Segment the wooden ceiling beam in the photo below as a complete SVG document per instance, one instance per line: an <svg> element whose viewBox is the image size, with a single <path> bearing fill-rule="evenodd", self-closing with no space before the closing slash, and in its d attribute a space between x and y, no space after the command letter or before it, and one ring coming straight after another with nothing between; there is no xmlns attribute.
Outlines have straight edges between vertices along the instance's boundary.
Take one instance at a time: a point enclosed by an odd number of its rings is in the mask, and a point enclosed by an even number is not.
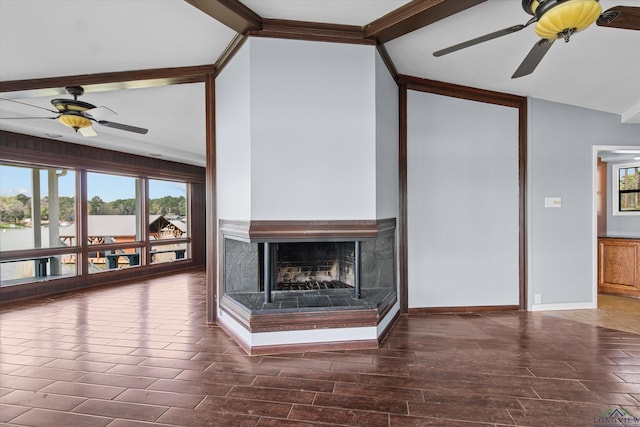
<svg viewBox="0 0 640 427"><path fill-rule="evenodd" d="M262 29L262 18L238 0L185 0L185 1L216 20L242 35L246 35L248 31L254 31Z"/></svg>
<svg viewBox="0 0 640 427"><path fill-rule="evenodd" d="M272 37L292 39L337 42L342 43L365 44L375 44L375 40L363 38L362 27L358 26L349 25L286 20L276 19L264 19L262 29L258 31L250 31L247 35L262 37Z"/></svg>
<svg viewBox="0 0 640 427"><path fill-rule="evenodd" d="M64 88L70 86L82 86L86 93L127 89L164 86L178 84L204 82L207 75L214 75L216 71L215 65L209 65L166 68L90 74L21 80L5 81L0 82L0 93L9 98L24 98L44 96L52 96L66 93Z"/></svg>
<svg viewBox="0 0 640 427"><path fill-rule="evenodd" d="M378 19L364 26L363 31L365 38L371 38L382 44L455 14L481 3L487 0L414 0L392 11Z"/></svg>

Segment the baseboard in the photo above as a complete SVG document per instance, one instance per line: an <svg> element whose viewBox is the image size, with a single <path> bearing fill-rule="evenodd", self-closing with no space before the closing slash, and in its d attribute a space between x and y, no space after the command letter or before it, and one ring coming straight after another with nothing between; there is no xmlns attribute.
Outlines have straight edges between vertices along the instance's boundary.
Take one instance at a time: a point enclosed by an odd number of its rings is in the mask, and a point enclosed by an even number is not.
<svg viewBox="0 0 640 427"><path fill-rule="evenodd" d="M273 345L257 346L252 347L249 351L250 356L259 355L268 355L288 353L316 352L323 351L361 350L368 349L378 349L378 340L356 340L354 341L328 342Z"/></svg>
<svg viewBox="0 0 640 427"><path fill-rule="evenodd" d="M496 306L472 306L450 307L435 307L413 308L409 308L408 313L410 315L431 314L454 313L469 313L478 312L501 311L515 311L519 310L519 305L498 305Z"/></svg>
<svg viewBox="0 0 640 427"><path fill-rule="evenodd" d="M529 311L549 311L568 310L589 309L593 309L597 308L596 303L592 302L583 302L581 303L571 303L549 304L535 304L530 307Z"/></svg>

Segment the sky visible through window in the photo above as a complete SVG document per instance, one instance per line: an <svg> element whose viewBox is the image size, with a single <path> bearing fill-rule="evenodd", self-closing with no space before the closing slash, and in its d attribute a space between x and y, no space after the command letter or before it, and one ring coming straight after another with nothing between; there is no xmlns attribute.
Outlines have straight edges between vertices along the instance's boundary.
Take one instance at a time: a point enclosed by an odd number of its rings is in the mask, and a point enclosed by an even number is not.
<svg viewBox="0 0 640 427"><path fill-rule="evenodd" d="M14 196L20 194L32 197L32 184L31 169L27 167L21 167L0 165L0 196ZM114 200L130 198L130 186L119 186L113 185L114 181L120 179L125 180L132 179L129 177L123 177L111 175L97 174L92 174L90 179L93 188L101 188L99 196L105 201L109 202ZM176 197L185 196L185 187L183 183L157 180L150 180L149 197L152 199L167 196L172 196ZM75 184L74 180L60 180L59 192L59 196L75 197ZM44 176L41 171L42 192L42 196L47 196L46 171ZM95 195L89 194L89 199Z"/></svg>

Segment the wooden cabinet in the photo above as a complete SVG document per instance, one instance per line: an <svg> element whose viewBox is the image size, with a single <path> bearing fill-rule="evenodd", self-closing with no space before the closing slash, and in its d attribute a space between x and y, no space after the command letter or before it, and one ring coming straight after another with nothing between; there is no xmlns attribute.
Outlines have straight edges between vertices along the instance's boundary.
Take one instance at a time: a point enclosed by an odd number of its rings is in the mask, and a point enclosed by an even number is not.
<svg viewBox="0 0 640 427"><path fill-rule="evenodd" d="M614 238L598 238L598 292L631 296L640 297L640 239Z"/></svg>

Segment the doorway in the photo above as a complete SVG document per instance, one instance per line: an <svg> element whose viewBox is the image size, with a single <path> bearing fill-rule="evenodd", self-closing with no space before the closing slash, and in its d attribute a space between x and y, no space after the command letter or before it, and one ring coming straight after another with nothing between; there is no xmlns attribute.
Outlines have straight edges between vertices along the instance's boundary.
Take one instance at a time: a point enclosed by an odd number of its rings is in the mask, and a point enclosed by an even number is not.
<svg viewBox="0 0 640 427"><path fill-rule="evenodd" d="M593 147L593 171L592 192L593 196L592 215L592 247L593 299L597 306L599 286L598 257L599 238L605 237L612 238L640 238L640 215L633 215L615 214L615 186L613 168L617 165L625 165L640 162L640 146L614 146L601 145Z"/></svg>

